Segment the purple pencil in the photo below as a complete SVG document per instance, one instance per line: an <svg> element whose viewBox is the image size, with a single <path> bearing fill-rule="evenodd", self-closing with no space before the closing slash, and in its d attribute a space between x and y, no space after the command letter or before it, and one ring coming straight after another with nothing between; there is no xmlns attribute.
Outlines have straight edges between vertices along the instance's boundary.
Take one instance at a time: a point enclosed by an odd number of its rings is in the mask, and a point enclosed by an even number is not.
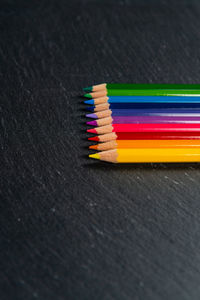
<svg viewBox="0 0 200 300"><path fill-rule="evenodd" d="M195 124L199 124L200 122L200 117L186 116L116 116L112 117L109 117L95 120L87 122L87 125L98 126L102 126L107 125L112 123L115 124L120 124L147 123L176 123Z"/></svg>

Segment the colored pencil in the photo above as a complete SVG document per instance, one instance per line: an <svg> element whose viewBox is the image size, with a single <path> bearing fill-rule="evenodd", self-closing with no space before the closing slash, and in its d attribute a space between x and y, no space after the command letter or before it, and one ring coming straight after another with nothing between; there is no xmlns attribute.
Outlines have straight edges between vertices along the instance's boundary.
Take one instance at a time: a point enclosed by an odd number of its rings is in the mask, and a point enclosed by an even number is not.
<svg viewBox="0 0 200 300"><path fill-rule="evenodd" d="M108 90L115 89L113 90L120 89L118 90L126 89L130 90L131 89L175 89L179 90L190 89L200 89L200 84L151 84L153 83L145 84L136 84L138 83L133 84L113 83L107 84L109 83L102 83L104 84L100 84L87 87L83 89L86 92L94 92L103 90L107 89Z"/></svg>
<svg viewBox="0 0 200 300"><path fill-rule="evenodd" d="M90 149L101 151L104 151L117 148L118 149L120 149L125 148L123 149L132 148L178 148L199 147L200 149L200 140L114 140L110 141L94 145L90 145L89 148Z"/></svg>
<svg viewBox="0 0 200 300"><path fill-rule="evenodd" d="M96 126L94 127L107 125L112 123L117 124L130 124L139 123L137 124L144 123L179 123L192 124L194 123L199 124L200 122L200 117L189 117L169 116L117 116L115 117L110 117L99 119L94 120L86 122L87 125Z"/></svg>
<svg viewBox="0 0 200 300"><path fill-rule="evenodd" d="M94 99L85 100L84 102L85 104L96 105L103 103L146 103L194 103L200 103L200 97L193 97L187 96L189 97L175 96L168 97L166 96L114 96L110 97L105 97ZM97 100L101 99L100 100L100 101Z"/></svg>
<svg viewBox="0 0 200 300"><path fill-rule="evenodd" d="M200 109L183 108L182 110L176 108L172 109L163 109L159 108L161 109L126 109L120 110L122 109L109 110L101 111L90 114L86 114L86 117L96 119L104 118L112 115L112 117L115 116L135 116L139 115L144 116L185 116L190 117L188 116L199 117L200 115Z"/></svg>
<svg viewBox="0 0 200 300"><path fill-rule="evenodd" d="M90 149L101 151L101 152L89 155L89 157L110 162L119 163L180 162L200 162L200 84L106 84L102 84L84 88L85 93L84 97L89 98L85 103L92 106L85 108L93 113L86 114L86 117L94 119L87 122L87 125L94 126L94 128L86 129L88 133L98 134L96 136L90 137L87 140L101 142L98 144L89 146Z"/></svg>
<svg viewBox="0 0 200 300"><path fill-rule="evenodd" d="M166 163L183 162L200 162L200 148L143 148L139 148L135 149L117 149L105 151L89 155L90 158L92 158L115 163L163 163L168 162Z"/></svg>
<svg viewBox="0 0 200 300"><path fill-rule="evenodd" d="M154 133L146 132L120 132L118 133L112 132L107 134L103 134L98 136L89 137L88 140L92 141L101 142L105 142L115 140L158 140L156 139L165 140L169 140L173 139L175 140L182 139L180 140L191 139L200 139L200 134L197 132L152 132Z"/></svg>
<svg viewBox="0 0 200 300"><path fill-rule="evenodd" d="M182 90L178 89L128 89L113 89L109 90L103 90L84 94L84 97L91 99L95 99L100 97L111 96L186 96L191 96L195 97L196 96L200 97L200 89L186 89Z"/></svg>
<svg viewBox="0 0 200 300"><path fill-rule="evenodd" d="M188 109L186 108L193 109L200 109L200 103L183 103L179 102L181 103L122 103L102 104L95 106L90 106L86 108L88 110L94 112L96 112L109 109L114 110L119 110L127 109L125 110L138 109L176 109L174 108L181 109Z"/></svg>
<svg viewBox="0 0 200 300"><path fill-rule="evenodd" d="M147 123L139 124L135 123L137 124L115 124L92 128L87 130L88 133L101 134L103 134L113 132L185 132L198 132L200 135L200 124L175 124L171 123L167 124L153 123Z"/></svg>

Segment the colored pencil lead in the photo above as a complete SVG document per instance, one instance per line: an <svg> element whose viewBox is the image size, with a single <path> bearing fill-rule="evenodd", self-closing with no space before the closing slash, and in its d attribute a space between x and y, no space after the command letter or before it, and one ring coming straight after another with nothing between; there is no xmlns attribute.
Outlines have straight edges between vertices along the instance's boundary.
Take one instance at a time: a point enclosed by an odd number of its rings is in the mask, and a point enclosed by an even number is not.
<svg viewBox="0 0 200 300"><path fill-rule="evenodd" d="M91 154L90 153L89 158L97 159L100 159L100 157L98 153L94 153L96 154Z"/></svg>
<svg viewBox="0 0 200 300"><path fill-rule="evenodd" d="M88 98L92 98L92 95L90 93L86 93L85 95L84 93L84 97Z"/></svg>
<svg viewBox="0 0 200 300"><path fill-rule="evenodd" d="M98 126L97 121L96 120L92 121L86 122L87 125L96 126Z"/></svg>
<svg viewBox="0 0 200 300"><path fill-rule="evenodd" d="M90 154L89 157L92 158L96 159L100 159L100 157L98 153L94 153L96 154Z"/></svg>
<svg viewBox="0 0 200 300"><path fill-rule="evenodd" d="M95 150L98 150L98 145L97 144L95 145L91 145L90 144L89 149Z"/></svg>
<svg viewBox="0 0 200 300"><path fill-rule="evenodd" d="M87 133L92 133L96 134L97 133L96 129L92 128L93 129L87 129Z"/></svg>
<svg viewBox="0 0 200 300"><path fill-rule="evenodd" d="M87 119L88 118L92 118L97 119L98 118L96 114L86 114Z"/></svg>
<svg viewBox="0 0 200 300"><path fill-rule="evenodd" d="M88 138L88 140L93 141L99 141L99 137L97 136L92 137Z"/></svg>
<svg viewBox="0 0 200 300"><path fill-rule="evenodd" d="M87 109L85 110L93 112L95 111L95 106L90 106L85 108Z"/></svg>
<svg viewBox="0 0 200 300"><path fill-rule="evenodd" d="M91 86L83 88L84 91L87 92L92 92L93 88L93 86Z"/></svg>
<svg viewBox="0 0 200 300"><path fill-rule="evenodd" d="M85 104L89 104L94 105L94 99L90 99L92 100L85 100L84 102Z"/></svg>

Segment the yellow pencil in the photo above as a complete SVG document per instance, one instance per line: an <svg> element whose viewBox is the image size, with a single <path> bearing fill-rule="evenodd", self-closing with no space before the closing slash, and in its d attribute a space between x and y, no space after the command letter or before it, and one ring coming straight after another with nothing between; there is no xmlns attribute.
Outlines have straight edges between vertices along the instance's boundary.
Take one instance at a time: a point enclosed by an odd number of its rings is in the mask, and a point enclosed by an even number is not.
<svg viewBox="0 0 200 300"><path fill-rule="evenodd" d="M139 148L135 149L117 149L105 151L89 155L90 158L101 160L114 163L176 163L185 162L183 163L196 162L200 162L200 148L143 148Z"/></svg>

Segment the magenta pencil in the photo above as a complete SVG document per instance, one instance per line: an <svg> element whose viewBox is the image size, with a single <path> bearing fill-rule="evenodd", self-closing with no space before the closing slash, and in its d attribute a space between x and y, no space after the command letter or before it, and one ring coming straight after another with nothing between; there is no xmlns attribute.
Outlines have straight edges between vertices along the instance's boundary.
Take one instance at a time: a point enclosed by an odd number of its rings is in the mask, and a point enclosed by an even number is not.
<svg viewBox="0 0 200 300"><path fill-rule="evenodd" d="M88 133L100 134L104 134L112 132L185 132L198 132L199 135L200 133L200 124L179 124L169 123L171 124L159 123L145 123L141 124L111 124L99 127L92 128L87 130Z"/></svg>

